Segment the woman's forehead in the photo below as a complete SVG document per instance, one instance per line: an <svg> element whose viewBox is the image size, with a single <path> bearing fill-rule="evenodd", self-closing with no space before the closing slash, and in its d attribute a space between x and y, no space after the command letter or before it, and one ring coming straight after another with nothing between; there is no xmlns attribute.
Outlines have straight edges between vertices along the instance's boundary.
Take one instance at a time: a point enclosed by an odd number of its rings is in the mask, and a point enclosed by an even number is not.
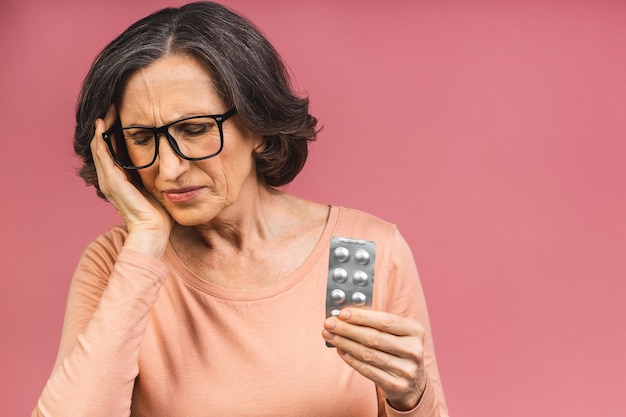
<svg viewBox="0 0 626 417"><path fill-rule="evenodd" d="M137 71L128 78L120 96L119 108L120 116L128 123L145 123L150 120L161 122L173 120L177 118L201 114L219 114L225 112L223 101L213 86L210 74L198 60L186 55L168 55Z"/></svg>

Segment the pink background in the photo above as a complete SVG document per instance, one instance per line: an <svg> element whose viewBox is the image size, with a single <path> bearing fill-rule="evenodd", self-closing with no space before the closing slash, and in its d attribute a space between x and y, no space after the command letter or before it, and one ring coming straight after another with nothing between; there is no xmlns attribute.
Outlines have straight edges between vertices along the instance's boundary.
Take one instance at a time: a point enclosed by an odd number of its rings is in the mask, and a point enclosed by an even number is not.
<svg viewBox="0 0 626 417"><path fill-rule="evenodd" d="M225 2L257 23L274 43L291 67L299 90L309 93L314 112L325 126L303 173L288 191L323 202L359 208L397 223L414 250L429 302L438 357L449 409L456 416L624 416L626 369L626 2L614 0L562 1L355 1L231 1ZM0 402L5 416L29 415L49 374L56 353L67 290L75 264L87 242L119 221L117 215L72 173L78 164L72 153L73 112L79 86L93 57L105 44L137 18L175 1L0 0L0 146L2 277L0 283L1 369Z"/></svg>

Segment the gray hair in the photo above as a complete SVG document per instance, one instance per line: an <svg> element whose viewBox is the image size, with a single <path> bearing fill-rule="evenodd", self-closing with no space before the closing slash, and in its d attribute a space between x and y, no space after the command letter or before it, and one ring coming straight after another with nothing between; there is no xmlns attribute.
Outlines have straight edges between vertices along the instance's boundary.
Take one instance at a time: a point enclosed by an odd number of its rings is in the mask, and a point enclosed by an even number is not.
<svg viewBox="0 0 626 417"><path fill-rule="evenodd" d="M279 187L292 181L303 167L308 155L308 142L315 140L318 131L316 118L308 113L309 101L307 97L300 97L293 91L288 73L277 51L251 22L221 5L211 2L193 2L178 8L165 8L137 21L104 48L96 58L84 81L77 105L74 151L84 161L78 172L88 185L95 186L100 197L105 198L99 189L95 167L89 144L94 134L96 118L103 118L109 107L120 95L129 76L136 71L146 67L160 58L170 54L188 54L203 64L212 76L214 87L228 107L235 107L240 118L247 127L264 138L263 150L255 153L257 174L262 184L272 187Z"/></svg>

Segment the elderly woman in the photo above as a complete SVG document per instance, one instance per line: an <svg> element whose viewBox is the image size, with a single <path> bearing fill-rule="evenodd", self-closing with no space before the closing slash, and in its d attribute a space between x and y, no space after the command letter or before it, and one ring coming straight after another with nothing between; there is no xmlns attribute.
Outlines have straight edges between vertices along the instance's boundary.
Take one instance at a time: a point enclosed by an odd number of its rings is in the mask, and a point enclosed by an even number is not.
<svg viewBox="0 0 626 417"><path fill-rule="evenodd" d="M32 415L50 417L187 416L441 416L447 414L434 353L426 305L410 249L394 225L358 211L306 201L278 190L298 174L306 160L308 142L316 138L316 119L308 114L308 100L293 93L284 67L276 51L251 23L218 4L201 2L162 10L133 24L101 52L84 81L77 111L75 150L84 162L80 175L117 209L126 225L111 229L88 246L73 276L57 363ZM376 243L374 299L372 308L346 307L329 316L325 310L330 242L333 235Z"/></svg>

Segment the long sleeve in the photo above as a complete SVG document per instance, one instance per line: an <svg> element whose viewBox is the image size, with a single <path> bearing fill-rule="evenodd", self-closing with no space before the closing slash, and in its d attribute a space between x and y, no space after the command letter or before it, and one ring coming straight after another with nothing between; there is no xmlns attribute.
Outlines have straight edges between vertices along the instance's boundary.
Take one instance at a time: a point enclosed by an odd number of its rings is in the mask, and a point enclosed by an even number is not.
<svg viewBox="0 0 626 417"><path fill-rule="evenodd" d="M72 280L60 349L54 370L32 417L116 417L141 416L204 416L209 409L214 416L292 415L345 416L378 415L382 417L448 417L436 363L426 304L411 250L393 225L357 211L333 209L318 245L297 271L277 284L255 290L223 288L206 281L189 270L170 245L165 252L163 261L123 248L126 233L122 228L106 234L87 249ZM425 368L428 375L427 388L419 404L409 412L399 412L390 407L371 381L346 364L335 352L324 345L320 333L325 312L326 280L330 239L334 234L377 242L373 308L417 320L425 327Z"/></svg>
<svg viewBox="0 0 626 417"><path fill-rule="evenodd" d="M379 410L384 412L383 416L390 417L447 417L448 413L435 356L434 346L427 307L425 298L411 250L401 234L397 230L392 239L386 246L392 250L384 255L390 257L390 268L385 272L387 276L380 288L381 292L384 296L381 308L392 313L416 319L423 325L426 332L424 350L424 364L428 379L425 391L419 403L413 410L402 412L395 410L382 397Z"/></svg>
<svg viewBox="0 0 626 417"><path fill-rule="evenodd" d="M54 369L32 415L39 417L118 417L129 416L134 381L138 373L138 356L141 343L149 318L150 310L156 299L167 272L167 267L158 260L142 253L119 247L125 233L117 231L95 240L83 254L72 281L59 351Z"/></svg>

